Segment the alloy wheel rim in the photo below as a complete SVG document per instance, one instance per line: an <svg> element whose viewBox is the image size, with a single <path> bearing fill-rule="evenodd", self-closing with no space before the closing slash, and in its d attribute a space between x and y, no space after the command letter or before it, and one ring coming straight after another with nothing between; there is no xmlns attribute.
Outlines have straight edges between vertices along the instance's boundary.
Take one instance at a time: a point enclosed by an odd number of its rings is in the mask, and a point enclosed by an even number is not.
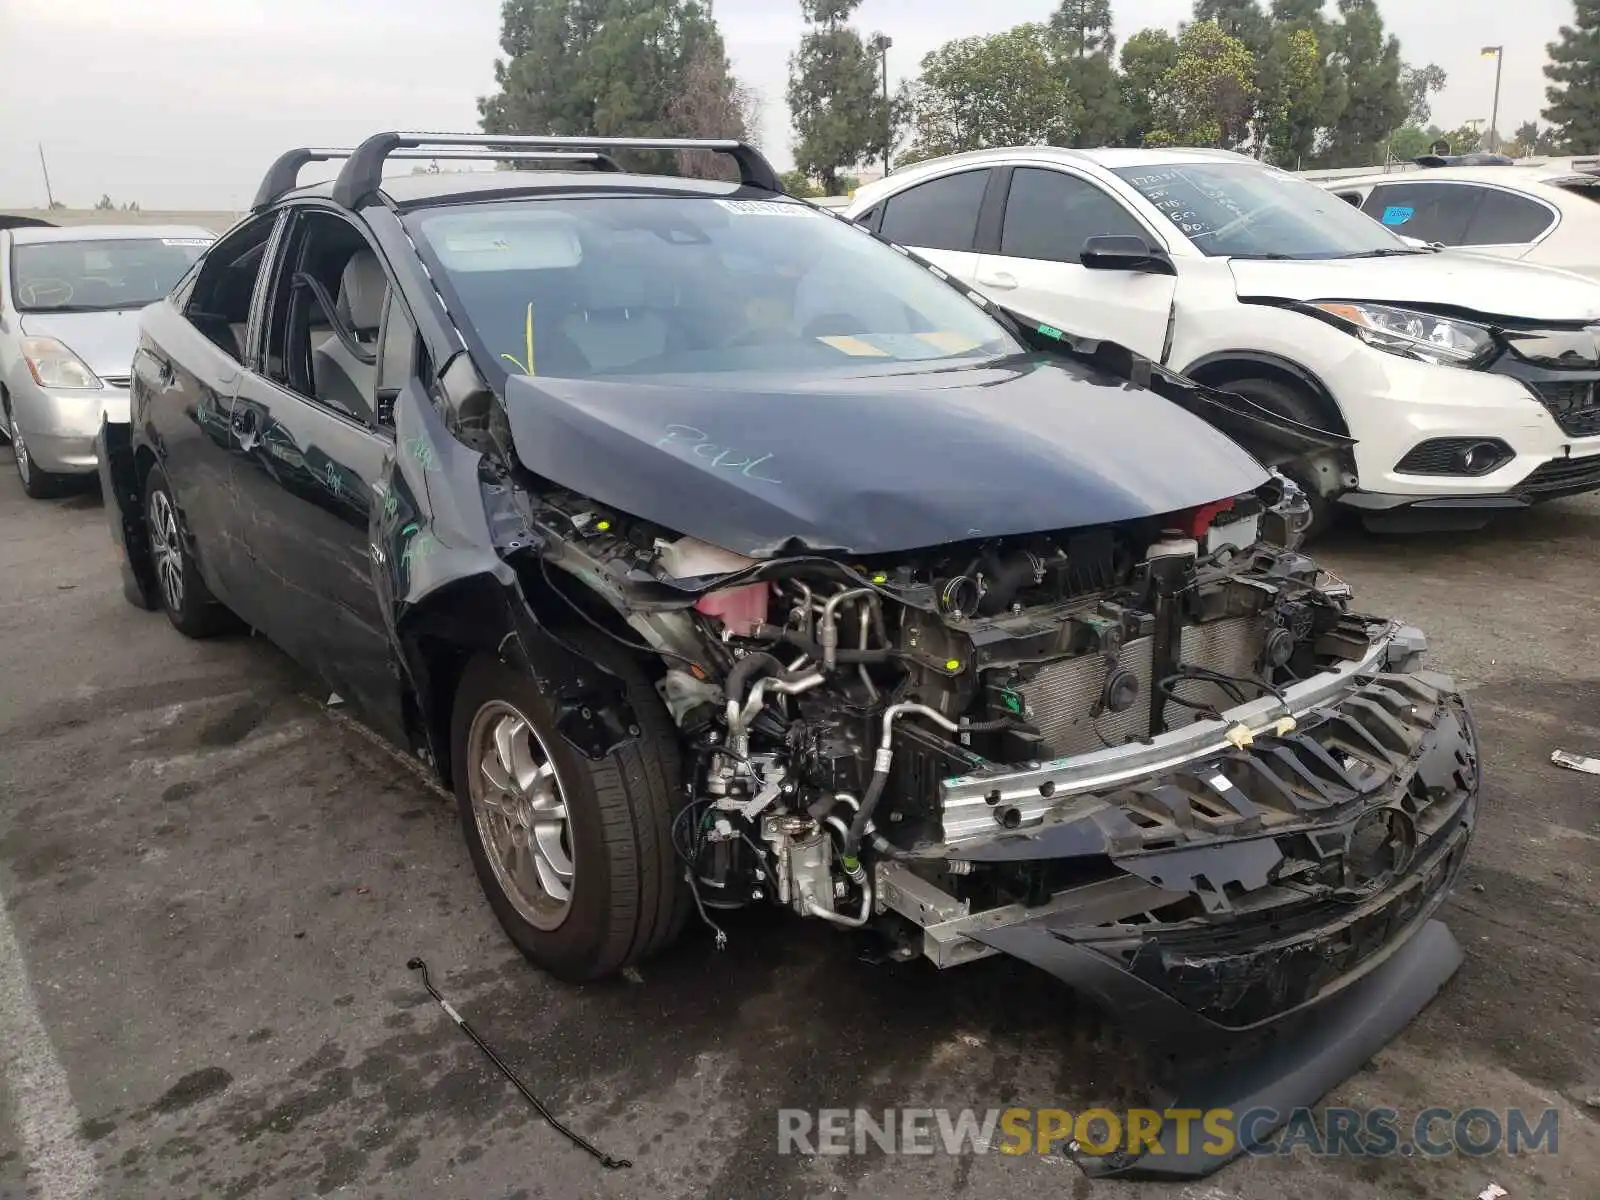
<svg viewBox="0 0 1600 1200"><path fill-rule="evenodd" d="M561 925L570 909L575 870L567 805L549 750L527 718L510 704L497 700L484 705L474 717L468 736L469 790L475 822L487 860L502 892L524 919L538 929L551 930Z"/></svg>
<svg viewBox="0 0 1600 1200"><path fill-rule="evenodd" d="M11 435L13 447L15 464L20 478L26 485L30 480L31 464L21 430L13 421Z"/></svg>
<svg viewBox="0 0 1600 1200"><path fill-rule="evenodd" d="M152 557L164 597L171 611L181 613L184 594L182 553L175 511L165 491L156 491L151 496L150 515Z"/></svg>

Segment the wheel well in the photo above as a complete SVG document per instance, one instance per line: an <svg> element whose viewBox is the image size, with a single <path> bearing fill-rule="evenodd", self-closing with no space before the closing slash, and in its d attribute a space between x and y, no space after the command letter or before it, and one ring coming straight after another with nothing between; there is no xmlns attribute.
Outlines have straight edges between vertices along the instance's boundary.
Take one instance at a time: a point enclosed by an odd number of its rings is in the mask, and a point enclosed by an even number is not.
<svg viewBox="0 0 1600 1200"><path fill-rule="evenodd" d="M1229 384L1251 379L1265 379L1292 388L1312 403L1318 412L1327 422L1326 431L1349 437L1349 430L1337 403L1322 382L1303 369L1285 361L1259 356L1246 357L1222 357L1204 360L1184 373L1205 386L1226 390Z"/></svg>
<svg viewBox="0 0 1600 1200"><path fill-rule="evenodd" d="M141 496L144 492L146 481L151 470L156 464L156 457L154 453L149 447L142 446L136 451L135 460L135 476Z"/></svg>
<svg viewBox="0 0 1600 1200"><path fill-rule="evenodd" d="M556 594L536 564L525 560L515 563L520 589L507 587L499 578L485 574L449 584L414 607L406 616L400 640L412 668L413 687L406 700L406 717L416 739L429 747L439 779L446 788L452 787L451 733L456 695L468 663L479 654L500 656L505 643L517 629L508 605L524 603L539 629L548 630L559 646L563 631L592 625L576 613L574 605L605 631L628 643L640 642L619 613L582 583L558 572L562 593Z"/></svg>

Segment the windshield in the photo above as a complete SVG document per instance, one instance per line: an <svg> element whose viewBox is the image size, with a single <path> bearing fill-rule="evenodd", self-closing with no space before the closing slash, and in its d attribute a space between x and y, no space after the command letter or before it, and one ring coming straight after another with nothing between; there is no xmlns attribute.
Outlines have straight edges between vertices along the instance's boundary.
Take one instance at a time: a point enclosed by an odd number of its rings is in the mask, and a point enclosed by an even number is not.
<svg viewBox="0 0 1600 1200"><path fill-rule="evenodd" d="M101 239L13 244L11 289L14 303L19 312L67 312L102 311L143 307L164 297L210 242L200 237Z"/></svg>
<svg viewBox="0 0 1600 1200"><path fill-rule="evenodd" d="M1129 183L1204 254L1215 257L1311 259L1377 257L1390 254L1423 253L1326 189L1273 168L1252 163L1206 163L1114 168L1116 174Z"/></svg>
<svg viewBox="0 0 1600 1200"><path fill-rule="evenodd" d="M691 197L544 198L425 212L410 219L420 251L479 358L497 372L572 378L717 372L771 373L978 360L1022 351L998 323L961 293L869 235L802 202Z"/></svg>

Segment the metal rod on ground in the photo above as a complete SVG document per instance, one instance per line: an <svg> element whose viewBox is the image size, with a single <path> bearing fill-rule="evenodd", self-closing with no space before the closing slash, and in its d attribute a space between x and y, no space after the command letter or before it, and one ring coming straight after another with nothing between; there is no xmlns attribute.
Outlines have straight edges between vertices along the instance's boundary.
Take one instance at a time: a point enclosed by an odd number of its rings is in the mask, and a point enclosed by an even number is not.
<svg viewBox="0 0 1600 1200"><path fill-rule="evenodd" d="M420 971L424 988L450 1018L489 1059L551 1127L598 1160L608 1169L630 1168L633 1164L630 1160L615 1158L604 1153L580 1135L562 1123L529 1089L441 994L431 982L426 964L419 956L408 960L408 969Z"/></svg>

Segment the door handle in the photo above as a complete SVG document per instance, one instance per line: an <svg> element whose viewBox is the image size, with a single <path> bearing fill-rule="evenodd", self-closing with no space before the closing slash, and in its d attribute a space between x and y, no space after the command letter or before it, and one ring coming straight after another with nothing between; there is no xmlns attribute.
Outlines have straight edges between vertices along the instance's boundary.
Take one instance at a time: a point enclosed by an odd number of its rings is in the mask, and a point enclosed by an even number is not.
<svg viewBox="0 0 1600 1200"><path fill-rule="evenodd" d="M977 280L979 286L1005 290L1015 289L1018 285L1018 280L1008 272L994 272L986 275L980 275Z"/></svg>

